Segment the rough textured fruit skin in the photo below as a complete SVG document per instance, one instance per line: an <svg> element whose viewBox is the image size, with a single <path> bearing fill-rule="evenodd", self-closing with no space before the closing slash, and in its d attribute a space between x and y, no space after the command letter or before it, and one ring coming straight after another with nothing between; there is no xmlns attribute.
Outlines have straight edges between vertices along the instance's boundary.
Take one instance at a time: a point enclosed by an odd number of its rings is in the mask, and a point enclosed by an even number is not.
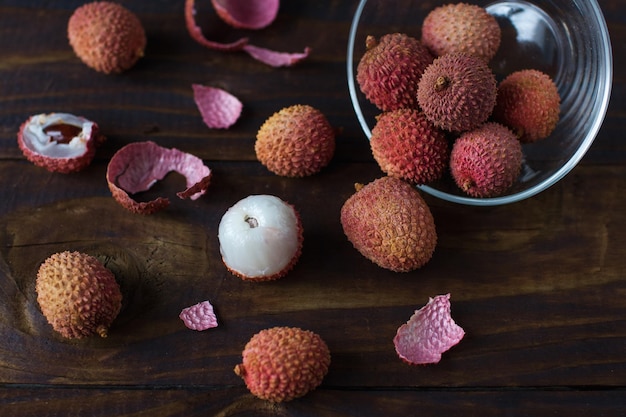
<svg viewBox="0 0 626 417"><path fill-rule="evenodd" d="M144 29L137 16L124 7L116 3L104 1L97 1L82 5L75 10L69 20L67 29L69 42L77 56L88 66L104 74L120 73L132 67L143 55L147 41Z"/></svg>
<svg viewBox="0 0 626 417"><path fill-rule="evenodd" d="M451 173L457 185L470 196L482 198L499 196L508 190L515 182L520 172L523 159L521 144L512 131L501 124L490 122L473 131L463 133L455 142L452 149L450 160Z"/></svg>
<svg viewBox="0 0 626 417"><path fill-rule="evenodd" d="M303 177L316 174L329 164L334 154L335 148L335 131L321 111L311 106L299 104L283 108L275 113L266 120L257 132L255 147L256 158L268 169L278 175L288 177Z"/></svg>
<svg viewBox="0 0 626 417"><path fill-rule="evenodd" d="M311 331L293 327L275 327L263 330L253 336L246 345L243 351L243 361L234 368L235 373L243 378L250 392L259 398L275 402L284 402L303 396L319 386L327 373L331 359L330 352L326 344L319 335Z"/></svg>
<svg viewBox="0 0 626 417"><path fill-rule="evenodd" d="M54 329L66 338L81 338L97 334L106 338L108 329L120 311L122 296L114 274L93 256L78 252L65 251L53 254L42 263L38 271L36 283L37 299L43 314Z"/></svg>
<svg viewBox="0 0 626 417"><path fill-rule="evenodd" d="M476 56L488 61L496 54L501 42L501 29L496 19L480 6L464 3L457 3L440 6L432 10L423 21L422 30L422 41L435 56L440 56L450 53L463 53Z"/></svg>
<svg viewBox="0 0 626 417"><path fill-rule="evenodd" d="M459 53L452 53L436 58L433 62L425 71L419 83L417 95L419 104L428 119L436 126L442 129L453 132L461 132L470 130L484 123L490 117L496 102L497 86L495 76L485 61L480 58Z"/></svg>
<svg viewBox="0 0 626 417"><path fill-rule="evenodd" d="M437 241L434 219L429 208L415 187L398 178L387 176L375 180L365 186L357 185L357 190L343 205L341 211L341 223L346 237L362 255L382 268L397 272L408 272L424 266L433 256Z"/></svg>
<svg viewBox="0 0 626 417"><path fill-rule="evenodd" d="M370 141L373 156L383 171L388 175L403 179L413 184L427 184L440 178L448 167L449 153L448 141L443 131L433 126L419 110L409 109L399 109L381 114L372 130Z"/></svg>
<svg viewBox="0 0 626 417"><path fill-rule="evenodd" d="M498 87L498 93L496 105L493 111L493 119L511 128L517 135L521 142L528 143L547 138L555 128L559 120L560 110L560 97L556 86L550 76L538 70L530 69L513 72L502 81Z"/></svg>
<svg viewBox="0 0 626 417"><path fill-rule="evenodd" d="M366 51L357 65L356 79L360 89L369 101L376 105L381 111L388 111L400 108L418 108L416 96L417 85L425 69L434 59L426 47L417 39L402 33L392 33L381 36L378 41L372 36L368 36L366 40Z"/></svg>

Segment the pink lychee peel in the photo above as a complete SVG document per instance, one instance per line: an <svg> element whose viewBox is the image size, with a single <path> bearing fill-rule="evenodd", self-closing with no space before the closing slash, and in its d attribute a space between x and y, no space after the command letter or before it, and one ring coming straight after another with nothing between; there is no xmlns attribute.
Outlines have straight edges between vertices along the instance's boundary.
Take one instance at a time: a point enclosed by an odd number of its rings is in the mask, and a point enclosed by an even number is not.
<svg viewBox="0 0 626 417"><path fill-rule="evenodd" d="M130 143L115 153L108 164L106 177L109 188L117 202L127 209L135 213L150 214L169 206L169 200L163 196L147 202L138 202L129 195L149 190L157 181L161 180L170 172L174 171L184 176L186 180L186 189L177 193L178 198L195 200L205 193L210 183L212 172L198 157L175 149L164 148L151 141Z"/></svg>
<svg viewBox="0 0 626 417"><path fill-rule="evenodd" d="M195 18L196 11L195 8L195 0L185 0L185 17L187 30L192 38L200 44L210 49L227 52L232 51L243 51L249 54L250 56L259 61L273 67L290 66L295 64L306 58L310 53L310 48L306 47L302 53L291 53L279 52L248 44L248 38L243 38L231 43L222 43L209 40L204 36L201 29L197 24Z"/></svg>
<svg viewBox="0 0 626 417"><path fill-rule="evenodd" d="M243 106L240 100L236 97L223 89L197 84L193 84L192 87L194 94L194 100L202 116L204 122L209 128L222 129L227 129L236 123L241 114Z"/></svg>
<svg viewBox="0 0 626 417"><path fill-rule="evenodd" d="M185 326L192 330L201 331L217 327L218 325L217 318L214 312L213 305L207 300L183 309L178 317L184 322Z"/></svg>
<svg viewBox="0 0 626 417"><path fill-rule="evenodd" d="M251 29L261 29L270 25L276 19L280 4L280 0L212 0L212 4L218 15L223 20L230 25L236 28Z"/></svg>
<svg viewBox="0 0 626 417"><path fill-rule="evenodd" d="M398 328L394 341L396 352L402 360L410 364L434 364L439 362L443 353L460 342L465 333L463 329L455 323L450 314L450 293L430 298L427 304L413 314L409 321Z"/></svg>

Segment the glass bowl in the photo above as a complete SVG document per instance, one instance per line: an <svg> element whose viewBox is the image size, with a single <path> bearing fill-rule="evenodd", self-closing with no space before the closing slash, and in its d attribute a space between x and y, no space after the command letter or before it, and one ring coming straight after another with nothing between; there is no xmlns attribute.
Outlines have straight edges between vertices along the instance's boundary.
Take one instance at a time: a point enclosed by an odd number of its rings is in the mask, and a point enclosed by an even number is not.
<svg viewBox="0 0 626 417"><path fill-rule="evenodd" d="M515 1L472 1L496 17L502 31L501 46L490 64L498 82L513 71L529 68L540 70L550 75L556 83L561 99L560 121L550 137L531 144L523 144L524 161L521 173L515 185L504 195L492 198L475 198L467 196L454 182L449 174L435 183L419 186L424 192L448 201L471 205L491 206L516 202L533 196L556 183L575 167L590 147L600 128L606 113L610 97L613 69L611 45L607 27L601 9L596 0L539 0ZM448 0L423 1L419 0L361 0L354 15L350 30L347 57L347 74L350 97L358 120L366 136L370 138L376 115L381 113L361 92L355 78L357 65L365 50L366 35L382 36L387 33L402 32L417 38L421 38L421 23L428 13L437 6L452 3Z"/></svg>

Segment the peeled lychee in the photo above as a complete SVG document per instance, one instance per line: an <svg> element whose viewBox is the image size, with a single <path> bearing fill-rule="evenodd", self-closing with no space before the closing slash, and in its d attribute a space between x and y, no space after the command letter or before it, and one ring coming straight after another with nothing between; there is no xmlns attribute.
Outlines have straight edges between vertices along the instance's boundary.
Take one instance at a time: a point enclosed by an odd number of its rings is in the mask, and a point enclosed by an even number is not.
<svg viewBox="0 0 626 417"><path fill-rule="evenodd" d="M361 90L369 101L376 105L381 111L388 111L400 108L417 108L416 92L418 83L425 69L434 59L426 47L417 39L402 33L392 33L383 36L378 40L373 36L367 36L366 41L366 51L359 61L357 68L356 79Z"/></svg>
<svg viewBox="0 0 626 417"><path fill-rule="evenodd" d="M60 253L53 254L42 263L38 271L36 283L37 300L44 316L54 329L66 338L81 338L97 334L106 338L109 327L118 314L121 308L122 295L114 274L93 256L78 252L65 251Z"/></svg>
<svg viewBox="0 0 626 417"><path fill-rule="evenodd" d="M450 53L463 53L479 57L488 62L496 53L501 43L501 29L495 17L489 14L485 8L476 5L463 3L442 5L432 10L423 21L422 30L422 41L435 56L440 56Z"/></svg>
<svg viewBox="0 0 626 417"><path fill-rule="evenodd" d="M303 241L303 230L299 215L294 206L273 195L251 195L241 200L227 210L220 222L218 230L218 236L222 258L227 269L235 275L247 281L265 281L274 280L282 277L294 267L301 253Z"/></svg>
<svg viewBox="0 0 626 417"><path fill-rule="evenodd" d="M99 132L98 125L94 122L81 117L66 113L49 113L31 116L21 125L17 138L19 147L27 159L36 165L44 168L52 172L68 173L80 171L90 165L95 155L96 149L105 139Z"/></svg>
<svg viewBox="0 0 626 417"><path fill-rule="evenodd" d="M529 69L513 72L499 84L496 105L493 111L493 119L511 128L517 135L520 141L524 143L534 142L548 137L552 132L559 121L560 107L560 97L556 86L551 77L541 71Z"/></svg>
<svg viewBox="0 0 626 417"><path fill-rule="evenodd" d="M452 149L450 160L451 173L456 183L464 192L473 197L496 197L507 191L515 182L520 172L523 159L521 144L512 131L501 124L490 122L472 131L463 133L455 142Z"/></svg>
<svg viewBox="0 0 626 417"><path fill-rule="evenodd" d="M432 125L419 110L409 109L399 109L381 114L372 130L370 142L373 155L383 172L388 175L400 178L414 184L425 184L439 179L448 167L449 151L448 142L444 132Z"/></svg>
<svg viewBox="0 0 626 417"><path fill-rule="evenodd" d="M318 387L327 373L331 359L329 350L326 344L319 335L311 331L293 327L274 327L257 332L244 347L242 363L235 366L234 370L236 374L242 377L251 393L259 398L275 402L284 402L303 396Z"/></svg>
<svg viewBox="0 0 626 417"><path fill-rule="evenodd" d="M426 69L419 83L417 95L420 106L429 120L438 127L448 131L457 132L467 131L479 126L489 118L496 103L497 87L495 76L485 61L480 58L459 53L453 53L444 55L434 60L432 64Z"/></svg>
<svg viewBox="0 0 626 417"><path fill-rule="evenodd" d="M341 223L346 237L361 254L379 266L397 272L407 272L422 267L430 260L434 252L437 241L434 219L429 208L415 187L398 178L387 176L376 180L366 185L357 184L356 191L344 204L341 210Z"/></svg>
<svg viewBox="0 0 626 417"><path fill-rule="evenodd" d="M68 36L70 44L78 57L88 66L96 70L107 74L114 73L120 73L132 67L143 55L147 40L142 24L136 15L122 5L106 1L96 1L79 6L71 16L68 23Z"/></svg>
<svg viewBox="0 0 626 417"><path fill-rule="evenodd" d="M335 148L335 131L326 118L318 109L308 105L294 105L282 109L271 116L264 122L257 133L255 145L255 151L257 158L264 166L277 175L289 177L303 177L317 173L329 164L334 154Z"/></svg>

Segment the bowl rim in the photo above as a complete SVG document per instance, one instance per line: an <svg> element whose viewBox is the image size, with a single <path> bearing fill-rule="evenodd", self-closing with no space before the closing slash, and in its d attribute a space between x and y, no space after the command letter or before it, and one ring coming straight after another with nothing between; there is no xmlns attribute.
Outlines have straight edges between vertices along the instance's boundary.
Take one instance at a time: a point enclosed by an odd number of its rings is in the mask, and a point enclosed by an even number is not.
<svg viewBox="0 0 626 417"><path fill-rule="evenodd" d="M591 126L577 150L561 167L543 181L525 190L503 196L487 198L476 198L451 194L426 185L417 185L417 188L431 195L446 201L473 206L492 206L508 204L524 200L546 190L567 175L580 161L590 148L600 130L606 116L610 100L613 80L613 61L612 46L607 24L601 8L596 0L586 0L593 9L600 31L601 42L604 47L602 53L606 66L601 74L607 82L603 83L598 117L594 118ZM347 79L350 99L358 121L368 140L371 138L371 131L359 104L359 91L355 82L354 65L355 67L354 48L358 27L363 10L368 0L360 0L352 19L349 33L346 64L347 68Z"/></svg>

